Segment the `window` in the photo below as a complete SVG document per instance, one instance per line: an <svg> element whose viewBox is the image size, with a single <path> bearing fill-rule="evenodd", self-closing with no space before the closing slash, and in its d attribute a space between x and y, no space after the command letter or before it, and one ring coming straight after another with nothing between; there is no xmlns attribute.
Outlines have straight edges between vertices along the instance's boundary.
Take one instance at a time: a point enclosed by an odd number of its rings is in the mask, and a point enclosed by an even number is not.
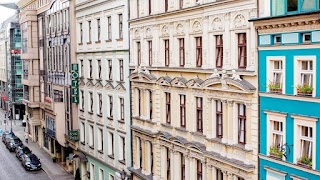
<svg viewBox="0 0 320 180"><path fill-rule="evenodd" d="M165 50L165 66L167 66L168 68L170 61L170 56L169 52L170 54L169 49L169 40L167 39L168 40L164 40Z"/></svg>
<svg viewBox="0 0 320 180"><path fill-rule="evenodd" d="M113 133L110 132L109 135L109 147L108 145L109 150L108 148L109 154L108 152L109 157L113 158L114 154L114 137Z"/></svg>
<svg viewBox="0 0 320 180"><path fill-rule="evenodd" d="M119 67L120 71L119 69L120 77L120 79L118 80L123 81L124 81L124 74L123 61L121 58L119 61Z"/></svg>
<svg viewBox="0 0 320 180"><path fill-rule="evenodd" d="M102 75L101 71L102 73L101 60L96 61L98 62L98 78L101 79L102 79Z"/></svg>
<svg viewBox="0 0 320 180"><path fill-rule="evenodd" d="M152 95L152 91L150 89L149 92L149 114L150 120L152 120L153 114L153 106L152 103L153 105L152 97L153 99Z"/></svg>
<svg viewBox="0 0 320 180"><path fill-rule="evenodd" d="M197 160L197 180L202 180L202 164L200 160Z"/></svg>
<svg viewBox="0 0 320 180"><path fill-rule="evenodd" d="M100 169L99 167L99 180L104 180L104 173L103 169Z"/></svg>
<svg viewBox="0 0 320 180"><path fill-rule="evenodd" d="M89 78L92 78L92 60L89 60Z"/></svg>
<svg viewBox="0 0 320 180"><path fill-rule="evenodd" d="M80 141L81 143L85 143L85 124L86 123L82 122L81 123L80 129L81 127L80 132Z"/></svg>
<svg viewBox="0 0 320 180"><path fill-rule="evenodd" d="M272 136L272 143L274 144L270 145L274 148L279 149L283 144L283 122L275 121L271 121L272 125L272 132L271 130Z"/></svg>
<svg viewBox="0 0 320 180"><path fill-rule="evenodd" d="M140 118L141 114L141 104L142 106L141 101L141 93L140 89L137 89L138 99L138 108L137 106L138 110L138 115Z"/></svg>
<svg viewBox="0 0 320 180"><path fill-rule="evenodd" d="M79 23L80 29L80 43L83 43L83 28L82 23Z"/></svg>
<svg viewBox="0 0 320 180"><path fill-rule="evenodd" d="M152 0L148 0L149 4L148 2L148 14L150 15L152 11Z"/></svg>
<svg viewBox="0 0 320 180"><path fill-rule="evenodd" d="M109 175L109 180L114 180L114 176L110 174Z"/></svg>
<svg viewBox="0 0 320 180"><path fill-rule="evenodd" d="M216 100L216 137L219 138L223 138L223 105L221 100Z"/></svg>
<svg viewBox="0 0 320 180"><path fill-rule="evenodd" d="M301 69L300 73L301 77L301 85L307 85L312 86L313 80L313 61L301 61Z"/></svg>
<svg viewBox="0 0 320 180"><path fill-rule="evenodd" d="M80 91L81 95L81 110L84 110L84 91Z"/></svg>
<svg viewBox="0 0 320 180"><path fill-rule="evenodd" d="M282 81L283 77L282 79L283 74L282 76L283 66L283 61L279 60L274 60L276 61L272 61L273 68L272 70L272 74L273 80L272 78L272 83L273 84L269 85L269 90L271 91L275 91L276 89L281 90L282 90Z"/></svg>
<svg viewBox="0 0 320 180"><path fill-rule="evenodd" d="M119 16L119 39L122 39L123 37L123 15L121 14L117 15Z"/></svg>
<svg viewBox="0 0 320 180"><path fill-rule="evenodd" d="M180 95L180 124L182 128L186 128L186 95Z"/></svg>
<svg viewBox="0 0 320 180"><path fill-rule="evenodd" d="M100 43L101 31L100 19L97 19L97 31L98 29L97 36L97 41L99 41Z"/></svg>
<svg viewBox="0 0 320 180"><path fill-rule="evenodd" d="M170 155L170 151L168 147L164 148L166 149L167 161L167 172L166 170L167 174L167 178L168 180L171 179L170 174L170 166L171 162Z"/></svg>
<svg viewBox="0 0 320 180"><path fill-rule="evenodd" d="M93 96L92 92L89 92L90 103L89 108L89 112L93 112Z"/></svg>
<svg viewBox="0 0 320 180"><path fill-rule="evenodd" d="M83 64L83 60L80 60L80 65L81 67L80 72L81 70L80 74L81 72L81 77L85 76L84 75L84 69Z"/></svg>
<svg viewBox="0 0 320 180"><path fill-rule="evenodd" d="M103 135L103 130L99 128L98 131L98 151L104 152L103 151L103 138L104 140Z"/></svg>
<svg viewBox="0 0 320 180"><path fill-rule="evenodd" d="M246 106L243 104L238 104L238 142L241 144L246 144Z"/></svg>
<svg viewBox="0 0 320 180"><path fill-rule="evenodd" d="M247 55L246 40L246 33L242 33L238 34L238 67L241 68L246 68Z"/></svg>
<svg viewBox="0 0 320 180"><path fill-rule="evenodd" d="M298 9L298 0L287 0L287 12L297 11Z"/></svg>
<svg viewBox="0 0 320 180"><path fill-rule="evenodd" d="M112 80L112 60L108 60L108 65L109 71L108 74L109 72L108 76L109 80Z"/></svg>
<svg viewBox="0 0 320 180"><path fill-rule="evenodd" d="M224 180L224 178L223 173L221 169L216 169L216 180Z"/></svg>
<svg viewBox="0 0 320 180"><path fill-rule="evenodd" d="M164 0L164 4L165 12L169 11L168 10L168 0Z"/></svg>
<svg viewBox="0 0 320 180"><path fill-rule="evenodd" d="M197 67L201 67L202 65L202 37L196 37L196 65Z"/></svg>
<svg viewBox="0 0 320 180"><path fill-rule="evenodd" d="M186 165L185 162L185 158L183 154L184 153L180 153L181 165L181 180L185 180L186 179L185 166Z"/></svg>
<svg viewBox="0 0 320 180"><path fill-rule="evenodd" d="M94 168L94 164L90 163L90 175L91 177L95 177L95 174L94 171L95 173Z"/></svg>
<svg viewBox="0 0 320 180"><path fill-rule="evenodd" d="M93 125L89 125L89 144L90 148L93 148L94 146L94 134Z"/></svg>
<svg viewBox="0 0 320 180"><path fill-rule="evenodd" d="M171 101L170 103L171 100L170 93L166 92L165 95L166 100L165 98L166 102L166 123L170 124L171 122L171 109L170 105Z"/></svg>
<svg viewBox="0 0 320 180"><path fill-rule="evenodd" d="M138 142L136 143L138 143L139 151L139 163L141 170L143 166L142 161L143 157L141 156L143 155L142 152L142 142L140 138L138 138Z"/></svg>
<svg viewBox="0 0 320 180"><path fill-rule="evenodd" d="M312 162L313 156L312 158L313 151L312 153L313 147L313 128L311 127L304 126L300 126L301 133L300 140L300 158L307 158L311 160Z"/></svg>
<svg viewBox="0 0 320 180"><path fill-rule="evenodd" d="M109 118L113 118L113 97L111 96L109 96Z"/></svg>
<svg viewBox="0 0 320 180"><path fill-rule="evenodd" d="M223 64L223 35L217 35L215 36L216 38L216 67L218 68L222 68Z"/></svg>
<svg viewBox="0 0 320 180"><path fill-rule="evenodd" d="M89 28L88 35L88 43L91 43L91 21L88 21L88 30Z"/></svg>
<svg viewBox="0 0 320 180"><path fill-rule="evenodd" d="M203 130L203 98L201 97L196 97L196 118L197 128L197 132L201 132L202 134Z"/></svg>
<svg viewBox="0 0 320 180"><path fill-rule="evenodd" d="M141 63L141 46L140 42L137 42L137 61L139 67Z"/></svg>
<svg viewBox="0 0 320 180"><path fill-rule="evenodd" d="M120 143L121 141L120 145L121 147L120 148L121 154L120 157L121 155L120 159L124 161L125 161L125 154L126 156L125 151L125 138L120 136Z"/></svg>
<svg viewBox="0 0 320 180"><path fill-rule="evenodd" d="M150 168L152 176L153 174L153 165L154 167L153 162L153 147L151 142L149 140L150 154Z"/></svg>
<svg viewBox="0 0 320 180"><path fill-rule="evenodd" d="M108 23L107 21L108 24L108 40L111 40L112 38L112 27L111 16L110 16L108 17L107 18Z"/></svg>
<svg viewBox="0 0 320 180"><path fill-rule="evenodd" d="M140 8L140 0L137 0L137 18L139 18L140 10L139 12Z"/></svg>
<svg viewBox="0 0 320 180"><path fill-rule="evenodd" d="M184 67L185 63L185 51L184 42L184 38L177 39L179 40L179 53L180 67Z"/></svg>
<svg viewBox="0 0 320 180"><path fill-rule="evenodd" d="M103 106L102 99L102 94L98 94L99 104L98 103L99 107L98 110L98 114L101 114L101 116L103 112L102 109L102 104Z"/></svg>
<svg viewBox="0 0 320 180"><path fill-rule="evenodd" d="M123 98L119 98L120 102L120 120L124 121L124 99Z"/></svg>
<svg viewBox="0 0 320 180"><path fill-rule="evenodd" d="M148 41L148 54L149 62L149 66L152 66L152 41Z"/></svg>
<svg viewBox="0 0 320 180"><path fill-rule="evenodd" d="M182 9L183 7L183 0L179 0L179 9Z"/></svg>

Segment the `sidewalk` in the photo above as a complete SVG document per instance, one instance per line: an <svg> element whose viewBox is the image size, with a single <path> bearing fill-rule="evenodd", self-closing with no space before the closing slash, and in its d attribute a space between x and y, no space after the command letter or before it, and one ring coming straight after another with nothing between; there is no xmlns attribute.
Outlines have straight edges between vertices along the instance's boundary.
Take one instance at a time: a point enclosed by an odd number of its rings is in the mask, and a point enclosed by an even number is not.
<svg viewBox="0 0 320 180"><path fill-rule="evenodd" d="M35 143L34 142L30 142L30 138L29 141L29 143L26 143L25 140L24 132L18 131L20 132L14 132L16 136L18 136L23 142L25 146L29 147L30 150L39 158L42 165L42 169L46 172L50 179L55 180L72 180L74 179L73 175L68 173L61 167L57 164L52 162L52 160L49 154L42 149Z"/></svg>

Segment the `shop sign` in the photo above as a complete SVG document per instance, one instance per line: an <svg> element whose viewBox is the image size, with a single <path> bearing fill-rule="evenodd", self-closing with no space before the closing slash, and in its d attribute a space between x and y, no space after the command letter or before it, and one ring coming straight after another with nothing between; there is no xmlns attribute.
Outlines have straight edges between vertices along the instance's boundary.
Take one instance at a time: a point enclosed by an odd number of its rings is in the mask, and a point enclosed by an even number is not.
<svg viewBox="0 0 320 180"><path fill-rule="evenodd" d="M72 101L72 103L74 103L78 104L79 102L79 81L78 77L79 79L78 68L78 64L72 64L71 75L71 91L72 97L71 95Z"/></svg>

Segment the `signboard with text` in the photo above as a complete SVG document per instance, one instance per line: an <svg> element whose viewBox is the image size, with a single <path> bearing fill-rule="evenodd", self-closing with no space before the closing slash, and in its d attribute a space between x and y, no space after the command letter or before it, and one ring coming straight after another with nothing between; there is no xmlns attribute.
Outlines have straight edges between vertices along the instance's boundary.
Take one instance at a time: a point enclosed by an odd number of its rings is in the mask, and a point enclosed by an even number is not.
<svg viewBox="0 0 320 180"><path fill-rule="evenodd" d="M78 68L78 64L72 64L71 75L71 85L72 103L74 103L78 104L79 102L79 82L78 77L79 79Z"/></svg>
<svg viewBox="0 0 320 180"><path fill-rule="evenodd" d="M70 141L79 141L79 130L69 130L68 133L68 137Z"/></svg>

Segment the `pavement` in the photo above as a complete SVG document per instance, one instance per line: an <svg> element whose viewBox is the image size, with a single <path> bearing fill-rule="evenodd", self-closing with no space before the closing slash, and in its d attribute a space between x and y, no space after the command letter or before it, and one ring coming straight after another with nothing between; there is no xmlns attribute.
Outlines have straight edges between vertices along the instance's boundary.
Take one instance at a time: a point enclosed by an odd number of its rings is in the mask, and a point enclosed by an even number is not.
<svg viewBox="0 0 320 180"><path fill-rule="evenodd" d="M25 142L25 134L24 129L26 128L21 125L21 120L12 120L12 127L13 131L17 137L18 137L23 141L24 145L28 146L31 151L40 159L42 166L42 168L51 180L73 180L74 178L73 174L71 174L67 172L61 167L57 164L53 162L50 155L45 151L41 148L39 147L37 143L31 141L30 138L28 143ZM4 118L4 111L0 110L0 128L4 130L4 122L2 121ZM10 131L10 121L7 121L6 129ZM0 179L1 180L1 176Z"/></svg>

